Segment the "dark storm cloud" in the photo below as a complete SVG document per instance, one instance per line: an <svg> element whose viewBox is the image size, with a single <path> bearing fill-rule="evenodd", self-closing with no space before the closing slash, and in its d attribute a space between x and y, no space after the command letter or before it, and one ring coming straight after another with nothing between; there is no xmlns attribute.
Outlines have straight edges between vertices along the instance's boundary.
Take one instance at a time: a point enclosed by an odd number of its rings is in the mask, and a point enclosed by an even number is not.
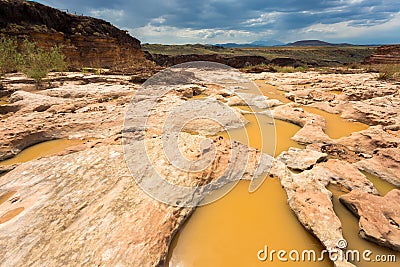
<svg viewBox="0 0 400 267"><path fill-rule="evenodd" d="M333 24L347 21L349 25L358 26L369 26L383 23L391 19L395 13L400 12L400 5L397 0L304 0L300 1L288 0L269 1L265 0L195 0L191 1L183 0L148 0L144 1L114 0L95 0L81 1L77 0L61 1L42 0L38 1L59 8L65 8L89 15L95 15L110 21L118 26L131 29L138 28L148 25L174 27L183 29L188 28L195 30L207 29L232 30L255 32L265 29L273 30L282 32L300 29L317 24Z"/></svg>

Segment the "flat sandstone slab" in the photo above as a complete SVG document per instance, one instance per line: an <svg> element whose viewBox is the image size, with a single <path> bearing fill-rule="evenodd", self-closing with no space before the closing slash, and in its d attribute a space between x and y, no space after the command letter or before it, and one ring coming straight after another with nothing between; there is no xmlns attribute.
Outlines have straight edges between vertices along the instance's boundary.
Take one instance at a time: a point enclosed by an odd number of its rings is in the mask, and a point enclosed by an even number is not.
<svg viewBox="0 0 400 267"><path fill-rule="evenodd" d="M382 197L359 191L360 190L354 190L348 194L344 195L339 198L341 202L360 218L359 224L361 237L378 244L395 250L400 251L400 190L394 189Z"/></svg>

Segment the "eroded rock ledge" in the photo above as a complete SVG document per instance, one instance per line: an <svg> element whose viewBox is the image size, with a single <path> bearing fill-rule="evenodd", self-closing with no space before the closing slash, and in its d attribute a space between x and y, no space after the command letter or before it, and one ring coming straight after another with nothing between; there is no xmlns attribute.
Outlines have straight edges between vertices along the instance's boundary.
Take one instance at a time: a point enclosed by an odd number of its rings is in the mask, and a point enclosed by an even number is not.
<svg viewBox="0 0 400 267"><path fill-rule="evenodd" d="M400 190L392 190L383 197L372 195L358 190L354 190L348 194L341 196L340 201L350 209L355 214L359 217L360 235L364 238L371 241L398 251L400 251Z"/></svg>

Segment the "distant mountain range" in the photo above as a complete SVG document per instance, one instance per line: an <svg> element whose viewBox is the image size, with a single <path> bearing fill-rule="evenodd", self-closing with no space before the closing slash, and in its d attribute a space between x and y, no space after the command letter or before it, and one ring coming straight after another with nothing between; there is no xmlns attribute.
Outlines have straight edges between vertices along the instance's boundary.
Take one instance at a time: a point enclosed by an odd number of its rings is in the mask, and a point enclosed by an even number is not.
<svg viewBox="0 0 400 267"><path fill-rule="evenodd" d="M297 41L292 43L288 43L286 44L276 40L267 40L265 41L255 41L251 43L242 44L232 43L219 44L215 44L215 46L218 46L226 48L248 47L258 47L279 46L352 46L352 44L346 43L341 43L337 44L335 43L331 43L319 40L305 40Z"/></svg>
<svg viewBox="0 0 400 267"><path fill-rule="evenodd" d="M276 40L265 40L263 41L255 41L251 43L241 44L234 43L216 44L216 46L219 46L227 48L244 47L255 47L274 46L281 46L286 44Z"/></svg>

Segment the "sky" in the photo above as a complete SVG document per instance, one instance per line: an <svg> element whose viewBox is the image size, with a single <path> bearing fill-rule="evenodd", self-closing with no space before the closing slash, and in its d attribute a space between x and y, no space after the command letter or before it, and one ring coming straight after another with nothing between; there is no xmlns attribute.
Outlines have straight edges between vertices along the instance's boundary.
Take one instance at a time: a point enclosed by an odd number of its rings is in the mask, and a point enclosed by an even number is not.
<svg viewBox="0 0 400 267"><path fill-rule="evenodd" d="M301 40L314 39L337 43L370 44L381 44L400 43L400 0L247 0L110 0L38 0L37 2L57 8L103 19L124 30L128 30L131 35L146 43L180 44L193 43L212 44L233 42L238 43L247 43L259 40L278 40L285 43Z"/></svg>

